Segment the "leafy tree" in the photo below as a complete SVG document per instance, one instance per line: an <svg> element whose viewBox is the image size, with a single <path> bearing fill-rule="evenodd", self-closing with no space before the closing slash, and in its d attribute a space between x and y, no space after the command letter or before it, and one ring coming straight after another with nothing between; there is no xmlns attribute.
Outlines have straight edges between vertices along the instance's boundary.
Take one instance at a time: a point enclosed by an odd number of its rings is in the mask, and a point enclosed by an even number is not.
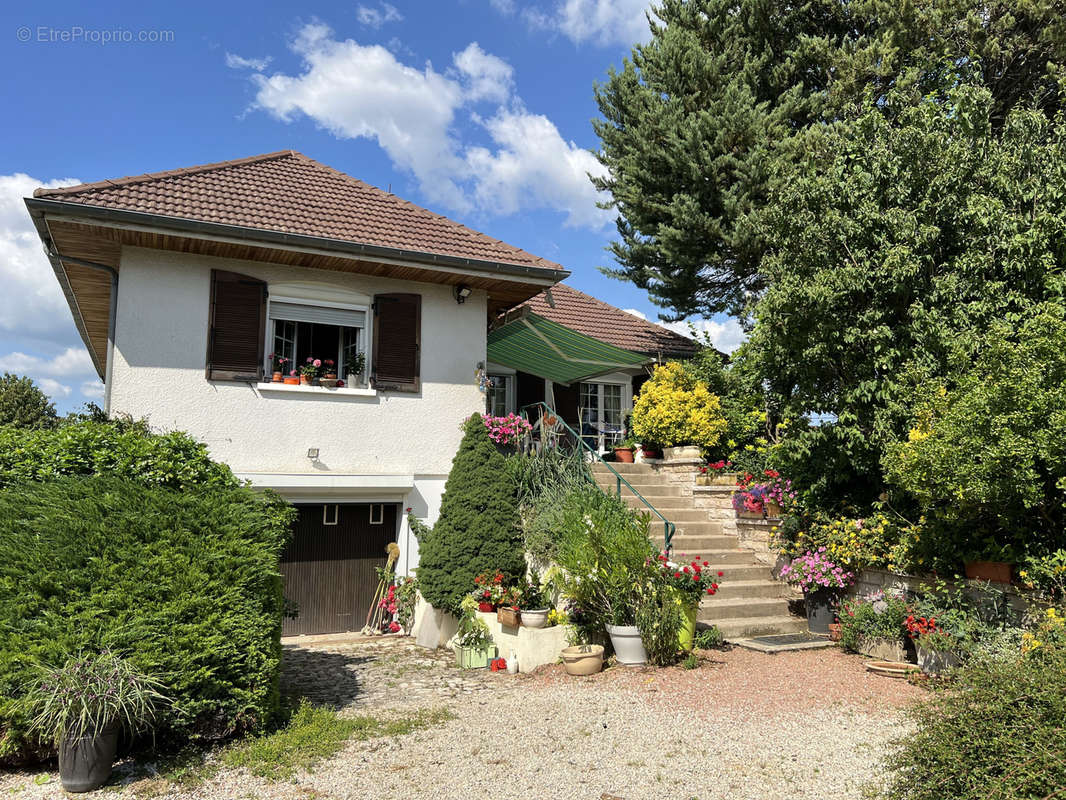
<svg viewBox="0 0 1066 800"><path fill-rule="evenodd" d="M748 356L793 411L826 414L828 421L793 438L777 453L784 467L822 499L872 500L882 489L880 456L903 435L912 412L914 385L967 367L982 341L974 335L1001 321L1013 329L1041 303L1062 298L1066 195L1066 123L1034 111L1012 111L999 132L993 127L994 103L989 91L960 86L942 100L894 106L895 123L890 123L880 104L871 103L856 122L809 134L805 157L759 218L768 246L761 265L770 282L758 305Z"/></svg>
<svg viewBox="0 0 1066 800"><path fill-rule="evenodd" d="M30 377L21 377L5 372L0 380L0 425L10 425L25 429L47 429L54 428L59 420L53 404L45 393L39 389Z"/></svg>
<svg viewBox="0 0 1066 800"><path fill-rule="evenodd" d="M602 145L600 159L609 172L593 184L610 193L617 215L618 239L610 249L620 268L606 271L648 290L652 299L676 316L743 309L773 280L761 263L764 241L750 215L768 206L775 188L787 183L792 163L803 156L806 130L851 117L854 106L866 97L878 102L892 90L915 100L965 82L989 90L989 121L997 129L1019 103L1032 104L1051 117L1059 105L1058 86L1066 59L1066 4L1060 0L917 0L908 4L892 0L816 0L788 5L754 0L664 0L654 11L650 41L633 49L632 56L595 91L603 119L593 123Z"/></svg>
<svg viewBox="0 0 1066 800"><path fill-rule="evenodd" d="M935 379L918 388L914 420L906 438L888 449L883 460L887 476L919 501L928 532L925 544L930 562L950 557L993 558L1004 555L1012 562L1026 549L1043 554L1066 544L1066 309L1050 303L1016 330L1000 321L983 334L974 365L946 379Z"/></svg>
<svg viewBox="0 0 1066 800"><path fill-rule="evenodd" d="M490 441L483 419L476 413L464 424L464 435L445 486L439 519L430 533L424 533L420 541L420 556L417 574L422 595L434 607L457 612L463 596L473 590L475 577L482 572L498 570L513 581L524 575L525 569L515 489L505 458Z"/></svg>

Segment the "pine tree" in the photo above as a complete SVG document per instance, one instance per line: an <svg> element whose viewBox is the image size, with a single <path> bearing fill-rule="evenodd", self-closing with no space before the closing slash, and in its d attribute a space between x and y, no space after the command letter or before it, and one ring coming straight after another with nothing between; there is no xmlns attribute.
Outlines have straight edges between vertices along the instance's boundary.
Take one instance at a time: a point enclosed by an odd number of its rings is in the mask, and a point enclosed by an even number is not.
<svg viewBox="0 0 1066 800"><path fill-rule="evenodd" d="M474 579L478 573L498 570L513 580L524 574L525 564L519 527L516 493L504 459L489 438L482 417L476 413L465 423L465 432L446 484L439 518L432 530L420 543L420 558L417 575L423 597L436 608L457 611L463 596L474 589Z"/></svg>
<svg viewBox="0 0 1066 800"><path fill-rule="evenodd" d="M982 86L992 93L992 121L1000 125L1015 105L1029 102L1054 117L1066 60L1066 1L1050 0L1032 2L972 0L871 0L859 3L824 0L785 4L756 0L664 0L653 12L650 41L633 49L632 56L595 91L603 119L593 123L601 142L600 160L610 171L592 183L611 194L619 237L609 248L620 267L603 271L636 284L674 317L741 310L767 286L760 262L766 246L753 213L764 208L776 184L789 182L790 165L806 150L804 135L813 127L848 119L857 102L906 89L916 98L941 96L945 89L963 83Z"/></svg>

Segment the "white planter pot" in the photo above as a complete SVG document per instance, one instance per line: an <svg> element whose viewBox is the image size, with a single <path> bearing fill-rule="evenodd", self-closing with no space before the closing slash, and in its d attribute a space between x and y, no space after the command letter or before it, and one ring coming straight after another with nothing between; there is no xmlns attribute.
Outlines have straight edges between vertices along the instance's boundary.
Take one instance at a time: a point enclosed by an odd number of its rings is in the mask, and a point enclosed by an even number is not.
<svg viewBox="0 0 1066 800"><path fill-rule="evenodd" d="M959 665L961 661L958 655L950 651L935 651L916 646L917 661L923 673L930 674L938 674Z"/></svg>
<svg viewBox="0 0 1066 800"><path fill-rule="evenodd" d="M647 655L640 636L638 626L623 626L605 625L606 629L609 635L617 659L620 664L627 666L640 666L647 664Z"/></svg>
<svg viewBox="0 0 1066 800"><path fill-rule="evenodd" d="M679 446L677 447L667 447L663 448L664 462L668 463L675 462L702 462L701 449L697 446Z"/></svg>
<svg viewBox="0 0 1066 800"><path fill-rule="evenodd" d="M549 612L549 609L537 610L529 610L523 609L521 612L521 623L523 627L534 628L542 628L546 626Z"/></svg>

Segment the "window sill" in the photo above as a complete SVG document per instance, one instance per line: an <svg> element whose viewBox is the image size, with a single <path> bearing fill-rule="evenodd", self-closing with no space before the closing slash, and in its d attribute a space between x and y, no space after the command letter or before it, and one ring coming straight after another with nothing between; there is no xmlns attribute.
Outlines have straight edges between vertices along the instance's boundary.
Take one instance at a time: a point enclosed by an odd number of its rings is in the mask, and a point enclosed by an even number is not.
<svg viewBox="0 0 1066 800"><path fill-rule="evenodd" d="M370 388L328 388L319 386L297 385L271 382L261 382L256 384L256 388L262 393L285 392L312 395L316 394L332 396L355 396L372 397L377 395L377 390Z"/></svg>

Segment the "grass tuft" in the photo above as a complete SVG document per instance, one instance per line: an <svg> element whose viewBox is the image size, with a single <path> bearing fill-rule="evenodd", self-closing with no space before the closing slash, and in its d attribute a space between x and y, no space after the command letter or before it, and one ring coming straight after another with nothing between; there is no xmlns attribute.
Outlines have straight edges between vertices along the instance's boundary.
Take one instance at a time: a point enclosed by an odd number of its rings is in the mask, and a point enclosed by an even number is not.
<svg viewBox="0 0 1066 800"><path fill-rule="evenodd" d="M227 749L221 755L222 761L229 767L243 767L256 776L274 780L290 778L299 770L309 770L321 761L329 758L339 751L350 739L363 740L374 738L406 735L418 730L441 724L455 717L446 709L423 710L389 719L380 719L373 716L342 717L327 708L315 707L304 701L295 711L287 726L271 734L245 741Z"/></svg>

